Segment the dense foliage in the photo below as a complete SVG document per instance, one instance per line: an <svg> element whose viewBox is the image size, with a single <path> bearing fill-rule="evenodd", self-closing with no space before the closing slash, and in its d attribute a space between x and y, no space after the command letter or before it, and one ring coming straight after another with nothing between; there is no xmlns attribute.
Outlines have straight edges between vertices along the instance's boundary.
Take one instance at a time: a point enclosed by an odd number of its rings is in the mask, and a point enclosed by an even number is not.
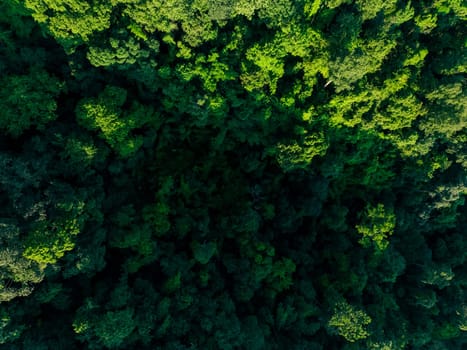
<svg viewBox="0 0 467 350"><path fill-rule="evenodd" d="M112 349L244 349L253 350L402 349L459 350L467 346L467 265L467 192L466 5L460 0L79 0L1 0L0 13L0 348L9 350Z"/></svg>

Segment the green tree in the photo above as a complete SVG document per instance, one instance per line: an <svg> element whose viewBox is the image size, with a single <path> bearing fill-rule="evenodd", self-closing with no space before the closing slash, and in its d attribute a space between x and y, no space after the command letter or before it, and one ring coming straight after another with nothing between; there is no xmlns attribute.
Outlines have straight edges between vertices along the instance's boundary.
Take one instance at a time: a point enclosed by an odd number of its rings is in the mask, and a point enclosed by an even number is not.
<svg viewBox="0 0 467 350"><path fill-rule="evenodd" d="M359 234L363 236L359 241L364 247L368 247L374 244L377 250L381 251L386 249L390 243L386 240L393 234L396 224L396 217L394 213L391 209L387 210L384 205L380 203L375 207L367 206L361 220L361 224L357 225L356 228Z"/></svg>
<svg viewBox="0 0 467 350"><path fill-rule="evenodd" d="M68 218L64 217L56 220L51 221L45 220L36 222L31 228L25 240L25 249L22 256L38 263L43 268L48 264L52 264L64 256L65 252L72 250L75 246L75 236L80 233L82 225L82 221L75 217ZM79 215L84 205L82 205L77 214Z"/></svg>
<svg viewBox="0 0 467 350"><path fill-rule="evenodd" d="M28 296L33 290L33 285L42 281L44 277L44 273L37 262L31 261L22 256L23 249L20 238L20 229L10 221L4 219L0 221L0 240L1 244L0 255L0 302L7 302L19 296Z"/></svg>
<svg viewBox="0 0 467 350"><path fill-rule="evenodd" d="M371 318L364 312L345 302L340 302L335 305L334 313L328 323L329 326L335 328L338 334L350 342L355 342L366 338L371 334L364 328L371 323Z"/></svg>
<svg viewBox="0 0 467 350"><path fill-rule="evenodd" d="M153 109L134 102L132 107L127 113L123 114L122 108L127 98L127 93L125 89L112 86L108 86L95 98L88 98L81 100L76 109L77 120L81 125L90 130L98 130L102 138L123 157L127 157L135 152L142 146L143 142L142 136L132 134L132 130L143 127L153 115Z"/></svg>
<svg viewBox="0 0 467 350"><path fill-rule="evenodd" d="M32 16L36 21L44 26L50 34L63 45L69 52L73 52L78 45L89 41L92 35L104 31L110 27L112 4L110 3L93 2L92 4L84 0L65 1L61 0L26 0L23 5L31 12Z"/></svg>
<svg viewBox="0 0 467 350"><path fill-rule="evenodd" d="M286 172L298 169L303 169L308 167L316 156L324 156L328 147L328 142L322 133L317 135L306 135L300 145L296 141L290 145L279 144L277 147L277 160L279 164L283 169Z"/></svg>
<svg viewBox="0 0 467 350"><path fill-rule="evenodd" d="M20 75L8 75L0 79L0 107L2 111L2 115L0 118L0 129L13 136L19 136L26 130L32 127L36 127L41 130L44 130L46 124L56 119L57 102L57 98L64 88L64 84L55 77L43 70L39 69L32 69L28 74Z"/></svg>

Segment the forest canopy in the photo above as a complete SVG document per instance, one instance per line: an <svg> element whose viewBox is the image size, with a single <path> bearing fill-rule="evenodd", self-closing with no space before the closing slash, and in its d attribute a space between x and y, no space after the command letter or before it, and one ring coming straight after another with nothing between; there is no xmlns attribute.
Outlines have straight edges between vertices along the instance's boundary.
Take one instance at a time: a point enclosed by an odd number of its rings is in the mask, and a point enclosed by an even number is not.
<svg viewBox="0 0 467 350"><path fill-rule="evenodd" d="M183 350L206 349L289 350L368 349L460 350L467 346L467 205L466 4L458 0L1 0L0 9L0 348L9 350L112 349Z"/></svg>

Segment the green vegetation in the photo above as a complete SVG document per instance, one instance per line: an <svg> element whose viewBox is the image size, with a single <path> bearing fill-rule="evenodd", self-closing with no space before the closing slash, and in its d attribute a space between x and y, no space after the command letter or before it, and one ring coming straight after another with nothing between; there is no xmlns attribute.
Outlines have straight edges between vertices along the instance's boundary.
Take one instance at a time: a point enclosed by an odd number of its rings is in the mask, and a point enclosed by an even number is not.
<svg viewBox="0 0 467 350"><path fill-rule="evenodd" d="M214 349L279 350L378 349L459 350L467 347L467 204L467 157L466 36L467 6L459 0L2 0L0 8L0 348L11 350L109 349L174 350Z"/></svg>

